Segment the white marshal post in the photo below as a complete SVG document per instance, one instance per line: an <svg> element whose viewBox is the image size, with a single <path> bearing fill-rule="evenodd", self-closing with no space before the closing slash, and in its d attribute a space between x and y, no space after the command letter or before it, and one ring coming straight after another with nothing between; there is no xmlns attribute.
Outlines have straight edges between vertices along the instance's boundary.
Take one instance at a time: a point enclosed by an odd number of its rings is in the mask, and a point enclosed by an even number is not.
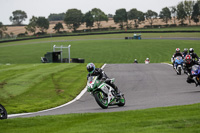
<svg viewBox="0 0 200 133"><path fill-rule="evenodd" d="M71 45L68 45L68 47L64 47L62 46L64 45L58 46L54 45L53 47L53 51L54 53L56 48L60 48L61 52L61 63L63 60L62 53L62 49L64 48L68 48L68 50L69 62L70 64L70 49Z"/></svg>

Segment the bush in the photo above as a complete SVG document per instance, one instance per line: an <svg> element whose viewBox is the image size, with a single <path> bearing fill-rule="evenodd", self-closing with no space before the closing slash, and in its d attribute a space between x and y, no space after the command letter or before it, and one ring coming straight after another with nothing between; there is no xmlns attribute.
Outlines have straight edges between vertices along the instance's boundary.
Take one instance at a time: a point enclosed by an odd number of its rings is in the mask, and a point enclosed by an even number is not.
<svg viewBox="0 0 200 133"><path fill-rule="evenodd" d="M189 24L183 24L185 23L178 25L180 26L187 26Z"/></svg>
<svg viewBox="0 0 200 133"><path fill-rule="evenodd" d="M46 35L48 33L44 32L38 32L37 31L36 36L42 35Z"/></svg>
<svg viewBox="0 0 200 133"><path fill-rule="evenodd" d="M144 28L152 28L151 25L145 25Z"/></svg>
<svg viewBox="0 0 200 133"><path fill-rule="evenodd" d="M174 24L172 24L168 26L172 27L176 27L178 25Z"/></svg>
<svg viewBox="0 0 200 133"><path fill-rule="evenodd" d="M109 27L105 28L101 28L97 29L99 28L91 29L87 29L72 31L75 33L89 32L101 31L105 31L114 30L117 28L115 27Z"/></svg>
<svg viewBox="0 0 200 133"><path fill-rule="evenodd" d="M19 37L26 37L26 33L20 33L16 36Z"/></svg>

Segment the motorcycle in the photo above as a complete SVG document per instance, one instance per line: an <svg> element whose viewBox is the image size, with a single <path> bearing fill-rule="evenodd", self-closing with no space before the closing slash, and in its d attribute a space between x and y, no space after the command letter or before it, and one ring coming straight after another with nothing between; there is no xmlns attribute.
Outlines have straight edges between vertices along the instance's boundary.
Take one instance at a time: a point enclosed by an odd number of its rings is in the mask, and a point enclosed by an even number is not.
<svg viewBox="0 0 200 133"><path fill-rule="evenodd" d="M183 68L183 64L184 62L182 57L181 56L177 56L175 59L174 64L174 68L177 73L177 75L181 75L181 72Z"/></svg>
<svg viewBox="0 0 200 133"><path fill-rule="evenodd" d="M95 76L91 76L88 78L87 87L87 91L91 93L94 97L99 106L104 109L108 108L108 106L118 105L119 106L124 106L125 104L125 98L123 94L122 93L120 97L117 97L116 92L111 86L106 83L106 80L102 81L104 80L100 80L96 79L99 77ZM109 78L110 82L114 82L115 79L113 78L114 79L110 79Z"/></svg>
<svg viewBox="0 0 200 133"><path fill-rule="evenodd" d="M194 81L195 81L196 85L200 85L200 66L198 65L193 65L191 70L191 74Z"/></svg>
<svg viewBox="0 0 200 133"><path fill-rule="evenodd" d="M4 106L0 104L0 119L7 119L7 112L5 108L3 107Z"/></svg>

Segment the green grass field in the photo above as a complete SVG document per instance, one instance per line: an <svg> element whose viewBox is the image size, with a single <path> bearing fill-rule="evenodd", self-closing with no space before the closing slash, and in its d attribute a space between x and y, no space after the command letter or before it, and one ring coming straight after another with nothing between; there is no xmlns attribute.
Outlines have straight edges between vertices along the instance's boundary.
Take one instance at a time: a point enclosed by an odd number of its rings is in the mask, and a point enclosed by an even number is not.
<svg viewBox="0 0 200 133"><path fill-rule="evenodd" d="M132 63L136 57L140 63L144 63L145 58L149 57L152 63L169 62L172 55L177 47L182 48L180 49L193 47L198 55L200 54L200 50L199 41L185 40L133 40L115 39L118 38L123 38L126 36L132 36L132 34L117 34L115 35L101 35L70 37L61 37L5 43L0 43L0 103L4 105L9 114L27 112L32 112L58 106L71 100L86 86L86 74L87 76L86 65L89 62L94 62L97 67L101 67L104 63ZM66 132L117 132L171 132L199 132L200 128L199 104L195 104L193 105L181 106L132 111L108 113L82 114L73 114L53 116L48 116L29 118L21 118L9 119L4 121L0 121L0 131L12 133L13 132ZM40 58L47 52L51 52L54 44L68 46L70 43L71 47L71 58L85 58L85 63L83 64L54 63L44 64L40 63ZM200 37L200 33L178 33L168 34L142 34L143 37Z"/></svg>
<svg viewBox="0 0 200 133"><path fill-rule="evenodd" d="M184 48L188 48L193 47L196 53L200 53L199 45L199 41L175 40L140 40L110 39L107 38L124 38L124 36L131 36L131 34L125 34L116 35L112 35L108 36L103 35L97 36L83 36L75 38L73 37L68 38L68 37L57 38L42 39L16 42L4 43L0 43L0 63L3 64L9 63L13 64L36 63L40 63L40 57L43 57L46 52L51 52L53 48L53 44L58 46L62 45L66 46L71 45L71 58L84 58L85 62L106 63L132 63L136 57L142 64L146 57L150 58L152 63L165 62L170 60L171 55L175 52L175 48L180 47L182 51ZM177 34L146 34L147 37L154 37L158 36L167 37L178 37L182 36L186 37L191 37L195 36L196 37L200 36L199 32L194 35L194 33L189 34L185 34L181 33L180 34L176 33ZM67 58L67 51L65 55ZM105 37L106 39L102 39Z"/></svg>
<svg viewBox="0 0 200 133"><path fill-rule="evenodd" d="M29 64L7 65L0 65L0 102L4 105L7 110L8 114L28 112L33 112L50 108L61 105L74 99L81 91L86 85L86 79L87 73L86 68L86 64L74 64L76 63L69 64L65 63L65 64L52 63L48 64L39 64ZM103 64L96 64L98 68Z"/></svg>
<svg viewBox="0 0 200 133"><path fill-rule="evenodd" d="M29 118L19 118L4 120L0 121L1 132L4 133L45 133L78 133L122 133L120 132L127 133L164 133L162 132L169 133L196 133L200 132L200 114L199 112L200 108L200 104L195 104L193 105L179 106L169 107L155 108L151 109L139 110L120 112L104 113L95 113L73 114L64 115L48 116L41 116Z"/></svg>

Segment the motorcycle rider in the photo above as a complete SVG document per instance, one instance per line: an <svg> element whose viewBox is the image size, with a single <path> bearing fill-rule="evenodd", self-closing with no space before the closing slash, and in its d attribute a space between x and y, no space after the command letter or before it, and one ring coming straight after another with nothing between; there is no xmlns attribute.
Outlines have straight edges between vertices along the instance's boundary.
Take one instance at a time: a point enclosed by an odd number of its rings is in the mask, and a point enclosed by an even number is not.
<svg viewBox="0 0 200 133"><path fill-rule="evenodd" d="M111 81L105 73L101 68L95 68L95 65L92 63L88 63L87 66L87 71L89 72L87 76L87 80L90 76L98 76L98 80L102 80L106 82L104 83L106 83L112 87L113 87L113 90L114 88L117 94L116 95L117 97L121 97L121 95L117 86L112 82Z"/></svg>
<svg viewBox="0 0 200 133"><path fill-rule="evenodd" d="M172 64L174 69L175 65L174 67L175 57L179 56L183 57L183 55L180 51L180 48L176 48L176 51L172 57L173 59L173 63Z"/></svg>
<svg viewBox="0 0 200 133"><path fill-rule="evenodd" d="M145 64L149 64L150 62L149 58L146 58L145 63Z"/></svg>
<svg viewBox="0 0 200 133"><path fill-rule="evenodd" d="M198 82L194 80L192 74L191 75L191 70L193 65L198 65L198 62L194 60L192 60L192 56L190 55L186 55L185 60L185 73L188 75L187 82L190 83L195 81L196 86L198 86Z"/></svg>
<svg viewBox="0 0 200 133"><path fill-rule="evenodd" d="M195 52L194 54L194 49L192 48L189 49L189 54L191 55L193 60L195 60L195 58L196 58L198 62L199 58L197 54Z"/></svg>
<svg viewBox="0 0 200 133"><path fill-rule="evenodd" d="M138 62L136 58L134 61L134 63L136 63L137 65Z"/></svg>
<svg viewBox="0 0 200 133"><path fill-rule="evenodd" d="M186 48L184 48L184 52L183 50L182 54L184 57L188 54L188 49Z"/></svg>

